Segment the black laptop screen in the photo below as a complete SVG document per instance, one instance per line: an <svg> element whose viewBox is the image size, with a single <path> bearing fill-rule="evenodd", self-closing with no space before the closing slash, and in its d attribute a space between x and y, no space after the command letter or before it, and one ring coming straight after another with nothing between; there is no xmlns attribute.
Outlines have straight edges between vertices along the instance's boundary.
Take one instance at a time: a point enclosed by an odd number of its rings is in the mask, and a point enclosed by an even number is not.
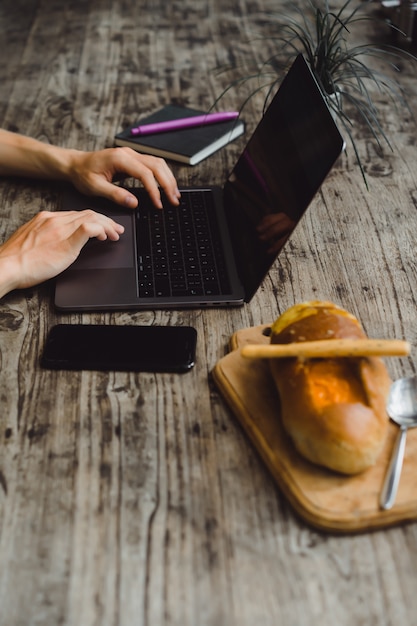
<svg viewBox="0 0 417 626"><path fill-rule="evenodd" d="M233 170L224 188L224 204L241 279L245 288L246 300L249 301L313 198L343 148L344 142L307 64L301 55L295 61Z"/></svg>

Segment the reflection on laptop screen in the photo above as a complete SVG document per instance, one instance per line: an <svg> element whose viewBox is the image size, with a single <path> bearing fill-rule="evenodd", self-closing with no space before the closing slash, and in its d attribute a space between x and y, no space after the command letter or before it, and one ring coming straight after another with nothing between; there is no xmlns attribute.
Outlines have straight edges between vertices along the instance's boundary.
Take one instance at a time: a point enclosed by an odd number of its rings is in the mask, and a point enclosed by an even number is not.
<svg viewBox="0 0 417 626"><path fill-rule="evenodd" d="M250 299L279 252L313 198L343 148L343 140L306 62L300 54L295 62L265 114L226 183L224 191L224 204L232 239L247 297Z"/></svg>

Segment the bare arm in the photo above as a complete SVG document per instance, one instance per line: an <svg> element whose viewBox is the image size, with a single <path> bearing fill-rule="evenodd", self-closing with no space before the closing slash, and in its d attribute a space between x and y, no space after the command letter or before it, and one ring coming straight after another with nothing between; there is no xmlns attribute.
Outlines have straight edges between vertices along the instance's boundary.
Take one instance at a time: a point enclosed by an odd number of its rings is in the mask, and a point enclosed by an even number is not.
<svg viewBox="0 0 417 626"><path fill-rule="evenodd" d="M178 204L179 194L175 179L165 160L146 155L142 155L128 148L112 148L91 152L66 149L43 143L36 140L0 129L0 175L19 176L70 181L79 190L86 194L103 196L123 206L133 208L137 205L136 197L124 189L113 184L114 175L120 174L140 179L156 207L162 207L159 185L164 189L169 200L174 204ZM90 237L117 240L124 227L103 215L88 210L53 213L44 211L22 226L5 242L0 247L0 297L14 289L32 286L53 277L68 267L77 257L81 249Z"/></svg>
<svg viewBox="0 0 417 626"><path fill-rule="evenodd" d="M120 174L141 180L156 207L161 207L159 185L163 188L172 204L178 204L179 194L176 181L169 167L163 159L137 153L129 148L110 148L92 152L67 149L40 142L34 139L0 129L0 176L9 175L70 181L78 189L86 194L103 196L123 206L134 208L137 204L137 198L124 189L112 184L113 176Z"/></svg>

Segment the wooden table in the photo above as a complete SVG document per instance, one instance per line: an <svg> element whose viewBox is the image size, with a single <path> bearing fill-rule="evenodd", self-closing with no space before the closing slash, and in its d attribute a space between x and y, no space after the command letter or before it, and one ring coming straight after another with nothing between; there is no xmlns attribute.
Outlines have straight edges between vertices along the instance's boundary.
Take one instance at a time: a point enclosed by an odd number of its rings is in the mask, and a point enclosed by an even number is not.
<svg viewBox="0 0 417 626"><path fill-rule="evenodd" d="M417 265L417 208L416 127L410 116L378 95L384 126L393 142L393 152L378 154L369 138L355 129L371 189L366 191L351 151L336 165L290 243L249 305L241 308L58 315L52 305L52 283L6 296L0 303L0 620L2 626L54 625L89 626L175 625L188 626L415 624L417 609L417 523L346 537L315 531L294 514L209 377L213 366L227 351L227 342L235 330L270 322L295 301L330 298L359 316L369 336L406 339L414 346L411 358L387 361L392 378L415 373ZM113 145L113 135L135 118L171 101L197 107L209 107L230 81L230 74L216 72L216 67L231 62L247 66L268 55L268 42L254 35L271 32L267 11L287 6L272 0L183 0L179 2L132 0L47 0L2 0L0 10L2 40L0 126L64 146L94 149ZM40 369L39 358L48 329L57 322L191 325L198 330L197 366L185 375L50 372ZM59 184L8 179L0 181L0 241L42 208L55 210L60 196ZM194 168L172 164L180 184L221 183L245 144L242 138ZM244 110L249 133L261 114L262 98L254 98ZM415 68L406 66L400 80L411 90L411 107L416 111ZM226 93L223 108L241 106L248 87Z"/></svg>

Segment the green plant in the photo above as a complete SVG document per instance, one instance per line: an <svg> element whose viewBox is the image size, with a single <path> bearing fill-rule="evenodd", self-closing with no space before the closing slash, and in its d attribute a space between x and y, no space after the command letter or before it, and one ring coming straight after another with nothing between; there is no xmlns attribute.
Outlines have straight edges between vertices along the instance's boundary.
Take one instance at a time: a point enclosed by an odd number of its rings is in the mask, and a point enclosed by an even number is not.
<svg viewBox="0 0 417 626"><path fill-rule="evenodd" d="M387 74L373 68L367 61L371 56L388 64L391 70L399 71L397 63L399 59L417 59L408 51L390 44L375 45L368 43L350 46L349 41L353 27L359 23L377 19L362 12L366 3L347 0L340 8L332 9L328 0L319 3L309 0L307 8L293 4L294 16L269 16L275 32L269 43L273 46L274 53L251 73L234 81L230 86L256 78L260 81L254 93L267 88L265 107L281 80L284 72L298 54L302 53L312 70L327 102L351 143L366 186L367 181L353 133L354 118L365 125L381 150L383 142L392 149L390 142L380 122L377 107L372 97L374 90L388 95L395 107L407 105L404 88ZM395 30L393 25L384 20L383 25Z"/></svg>

